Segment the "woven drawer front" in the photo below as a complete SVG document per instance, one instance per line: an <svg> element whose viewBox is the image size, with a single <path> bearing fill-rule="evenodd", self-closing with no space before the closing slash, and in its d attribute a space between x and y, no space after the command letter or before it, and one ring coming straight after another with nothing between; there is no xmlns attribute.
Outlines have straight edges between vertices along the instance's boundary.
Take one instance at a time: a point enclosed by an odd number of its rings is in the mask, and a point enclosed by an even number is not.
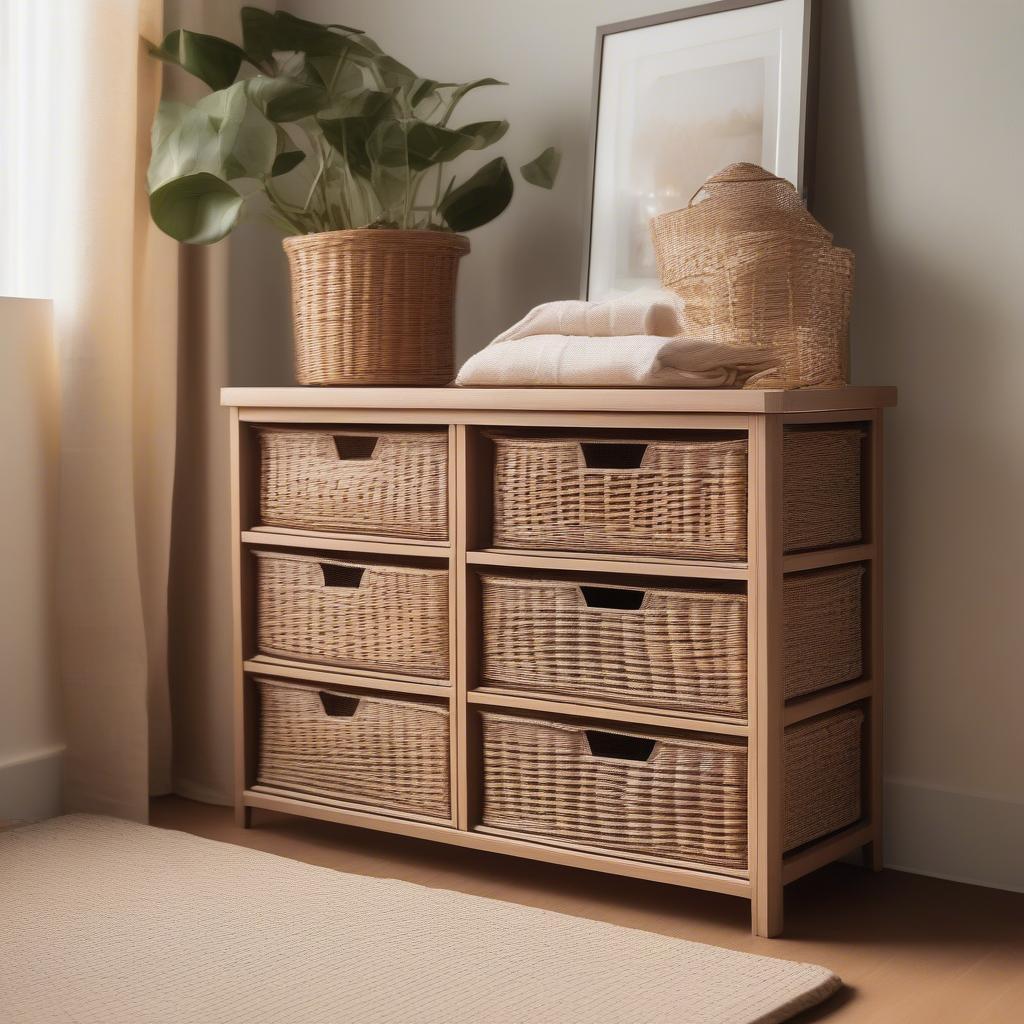
<svg viewBox="0 0 1024 1024"><path fill-rule="evenodd" d="M785 781L784 848L789 850L851 825L861 818L861 758L863 713L857 706L841 709L786 728L784 745Z"/></svg>
<svg viewBox="0 0 1024 1024"><path fill-rule="evenodd" d="M746 643L746 600L744 595L662 589L621 588L595 585L580 586L563 580L510 578L488 575L483 577L483 682L489 686L739 718L745 716L747 684Z"/></svg>
<svg viewBox="0 0 1024 1024"><path fill-rule="evenodd" d="M808 694L827 687L860 678L863 670L862 609L862 584L865 571L861 564L787 575L784 585L784 694L786 699Z"/></svg>
<svg viewBox="0 0 1024 1024"><path fill-rule="evenodd" d="M366 804L445 819L450 818L449 712L446 706L410 701L350 695L297 683L256 679L260 695L258 784L348 802Z"/></svg>
<svg viewBox="0 0 1024 1024"><path fill-rule="evenodd" d="M783 542L785 550L789 552L859 543L863 540L861 479L862 449L865 432L858 428L827 430L789 427L785 430L783 486L784 503Z"/></svg>
<svg viewBox="0 0 1024 1024"><path fill-rule="evenodd" d="M448 677L448 571L344 561L313 556L256 551L258 570L258 645L260 653L345 666L439 678Z"/></svg>
<svg viewBox="0 0 1024 1024"><path fill-rule="evenodd" d="M747 859L747 771L745 746L678 738L649 738L635 733L598 731L559 721L530 719L483 712L484 780L483 825L501 830L532 834L564 843L703 865L743 869ZM624 759L624 754L647 756L646 760Z"/></svg>
<svg viewBox="0 0 1024 1024"><path fill-rule="evenodd" d="M302 529L392 536L426 540L445 540L448 534L447 479L448 436L446 432L372 432L349 430L306 430L261 428L260 519L264 525Z"/></svg>
<svg viewBox="0 0 1024 1024"><path fill-rule="evenodd" d="M746 556L747 496L747 441L659 440L646 442L553 438L529 438L492 435L495 447L493 542L495 546L739 560Z"/></svg>

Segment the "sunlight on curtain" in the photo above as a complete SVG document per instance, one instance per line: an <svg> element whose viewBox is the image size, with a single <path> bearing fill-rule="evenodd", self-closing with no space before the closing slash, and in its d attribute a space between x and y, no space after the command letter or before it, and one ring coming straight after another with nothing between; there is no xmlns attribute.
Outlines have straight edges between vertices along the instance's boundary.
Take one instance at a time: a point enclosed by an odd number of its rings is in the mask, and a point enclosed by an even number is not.
<svg viewBox="0 0 1024 1024"><path fill-rule="evenodd" d="M49 298L53 296L54 278L53 248L56 169L61 152L54 138L57 92L63 77L55 73L64 61L60 43L68 34L55 32L53 26L58 23L56 7L71 8L74 4L59 5L57 0L0 0L0 296Z"/></svg>

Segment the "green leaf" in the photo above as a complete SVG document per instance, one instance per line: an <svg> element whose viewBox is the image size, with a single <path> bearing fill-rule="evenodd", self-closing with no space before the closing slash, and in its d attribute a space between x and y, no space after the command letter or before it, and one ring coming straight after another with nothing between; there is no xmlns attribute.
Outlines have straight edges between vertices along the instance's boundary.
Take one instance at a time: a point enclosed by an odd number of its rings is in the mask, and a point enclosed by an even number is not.
<svg viewBox="0 0 1024 1024"><path fill-rule="evenodd" d="M520 172L526 181L541 188L549 189L553 187L559 169L561 158L560 152L553 147L548 147L536 158L520 167Z"/></svg>
<svg viewBox="0 0 1024 1024"><path fill-rule="evenodd" d="M300 150L296 149L290 150L281 150L274 159L271 171L271 176L276 177L286 174L299 165L305 158L306 154Z"/></svg>
<svg viewBox="0 0 1024 1024"><path fill-rule="evenodd" d="M377 123L374 117L353 117L329 120L321 119L319 123L325 138L332 147L340 153L353 174L368 180L371 176L371 162L367 150L367 142Z"/></svg>
<svg viewBox="0 0 1024 1024"><path fill-rule="evenodd" d="M473 141L469 148L475 150L483 149L499 141L507 132L509 124L506 120L470 123L461 127L456 131L462 135L467 136Z"/></svg>
<svg viewBox="0 0 1024 1024"><path fill-rule="evenodd" d="M181 242L192 244L209 244L225 237L237 223L244 199L234 188L216 176L205 172L171 180L150 194L150 209L153 220L162 231Z"/></svg>
<svg viewBox="0 0 1024 1024"><path fill-rule="evenodd" d="M273 122L293 122L314 115L328 105L329 97L323 88L298 81L290 78L258 76L245 81L247 93L254 104Z"/></svg>
<svg viewBox="0 0 1024 1024"><path fill-rule="evenodd" d="M439 205L439 211L449 226L456 231L468 231L487 223L503 212L511 200L514 188L512 178L504 158L498 157L485 165L463 183L449 192Z"/></svg>
<svg viewBox="0 0 1024 1024"><path fill-rule="evenodd" d="M246 55L242 49L233 43L213 36L179 29L168 34L160 47L150 47L150 53L162 61L179 66L204 82L213 90L224 89L235 81L242 61Z"/></svg>
<svg viewBox="0 0 1024 1024"><path fill-rule="evenodd" d="M247 6L242 8L240 14L242 29L243 48L247 55L255 64L262 65L267 64L272 57L276 32L276 14L253 7Z"/></svg>
<svg viewBox="0 0 1024 1024"><path fill-rule="evenodd" d="M506 85L507 83L488 77L460 85L454 90L449 99L448 107L440 123L442 125L446 125L457 105L467 93L481 87L497 85Z"/></svg>
<svg viewBox="0 0 1024 1024"><path fill-rule="evenodd" d="M398 112L394 105L394 98L391 92L371 90L361 90L334 99L330 106L323 113L324 119L331 119L355 117L366 117L375 118L385 115L396 117Z"/></svg>
<svg viewBox="0 0 1024 1024"><path fill-rule="evenodd" d="M172 179L203 171L215 174L223 174L224 154L216 121L207 113L184 104L163 100L159 106L151 134L152 151L147 176L148 187L151 192Z"/></svg>

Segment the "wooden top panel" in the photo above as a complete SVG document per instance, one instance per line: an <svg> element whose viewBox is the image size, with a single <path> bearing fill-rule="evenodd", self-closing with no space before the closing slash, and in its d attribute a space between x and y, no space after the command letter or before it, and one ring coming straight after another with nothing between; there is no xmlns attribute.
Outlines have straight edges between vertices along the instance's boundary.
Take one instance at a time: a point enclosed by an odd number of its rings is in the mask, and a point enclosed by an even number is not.
<svg viewBox="0 0 1024 1024"><path fill-rule="evenodd" d="M245 408L350 409L551 411L641 413L776 413L821 412L883 408L896 405L896 388L852 386L832 389L791 390L554 388L448 388L414 388L228 387L221 390L221 405Z"/></svg>

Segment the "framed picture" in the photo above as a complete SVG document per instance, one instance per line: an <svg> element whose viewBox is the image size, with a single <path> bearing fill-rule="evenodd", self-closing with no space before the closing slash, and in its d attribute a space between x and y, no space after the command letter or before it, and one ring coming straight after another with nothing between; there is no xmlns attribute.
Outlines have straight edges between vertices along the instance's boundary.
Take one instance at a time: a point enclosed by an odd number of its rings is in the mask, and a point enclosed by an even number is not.
<svg viewBox="0 0 1024 1024"><path fill-rule="evenodd" d="M809 187L807 161L815 102L816 0L723 0L598 28L595 54L591 190L582 284L582 297L597 300L659 284L648 228L650 217L685 205L707 177L733 162L753 162L792 182L806 196Z"/></svg>

